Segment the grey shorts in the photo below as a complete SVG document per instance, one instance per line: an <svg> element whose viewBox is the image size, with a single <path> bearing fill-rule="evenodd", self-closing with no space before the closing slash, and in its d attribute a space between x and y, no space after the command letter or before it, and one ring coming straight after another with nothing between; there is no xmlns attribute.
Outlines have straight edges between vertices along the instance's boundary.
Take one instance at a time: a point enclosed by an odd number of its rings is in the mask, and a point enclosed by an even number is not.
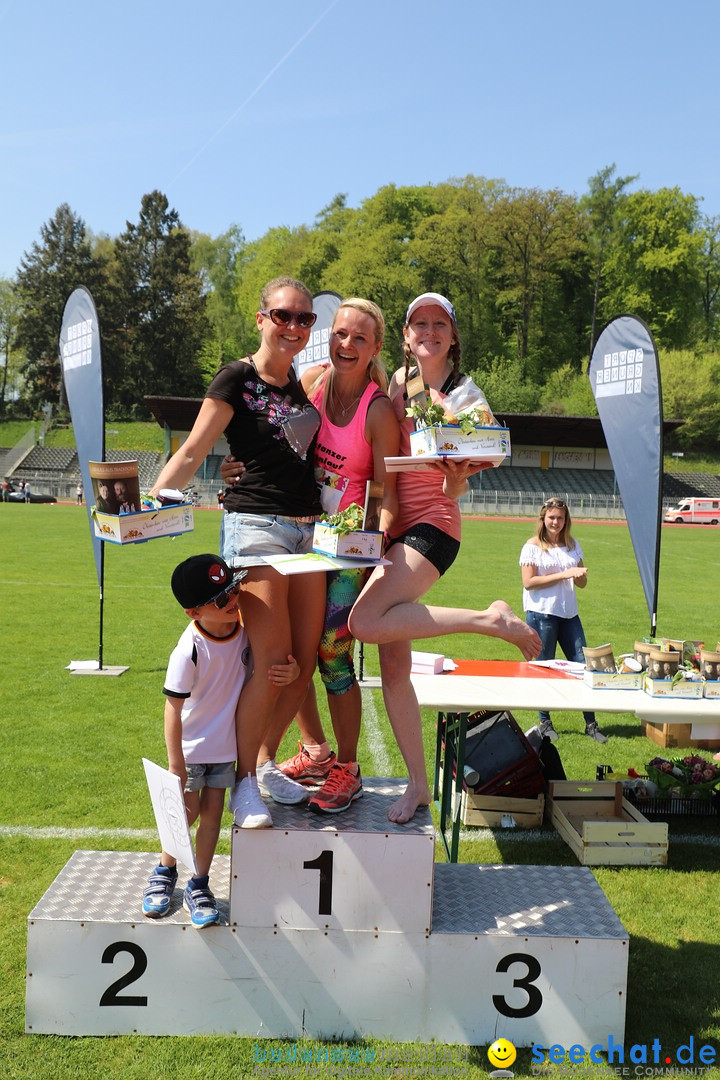
<svg viewBox="0 0 720 1080"><path fill-rule="evenodd" d="M231 567L262 565L263 556L282 554L303 554L311 551L314 526L314 521L278 515L258 515L239 513L224 513L221 528L221 555Z"/></svg>
<svg viewBox="0 0 720 1080"><path fill-rule="evenodd" d="M233 787L235 783L235 762L229 762L205 764L186 763L187 778L184 791L189 792L201 791L204 787L228 789Z"/></svg>

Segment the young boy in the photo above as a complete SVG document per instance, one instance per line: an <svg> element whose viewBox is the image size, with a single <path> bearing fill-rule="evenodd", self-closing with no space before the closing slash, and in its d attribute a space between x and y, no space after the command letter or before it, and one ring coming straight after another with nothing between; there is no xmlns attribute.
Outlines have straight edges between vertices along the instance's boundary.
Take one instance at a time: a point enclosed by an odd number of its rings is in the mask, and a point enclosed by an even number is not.
<svg viewBox="0 0 720 1080"><path fill-rule="evenodd" d="M209 873L219 834L226 789L234 786L236 750L235 708L242 685L252 669L249 642L238 612L239 582L247 572L234 573L220 556L211 554L192 556L176 567L171 580L172 592L191 620L170 657L165 684L164 728L169 770L182 779L189 826L199 820L195 838L198 874L189 880L182 898L195 927L202 928L219 922L219 914L209 884ZM150 918L167 915L178 876L175 858L163 850L159 864L152 873L143 895L143 914ZM245 828L271 827L272 821L259 792L255 776L249 776L241 782L247 786L243 819L235 822ZM290 656L286 665L274 665L267 674L271 681L283 685L296 680L300 668Z"/></svg>

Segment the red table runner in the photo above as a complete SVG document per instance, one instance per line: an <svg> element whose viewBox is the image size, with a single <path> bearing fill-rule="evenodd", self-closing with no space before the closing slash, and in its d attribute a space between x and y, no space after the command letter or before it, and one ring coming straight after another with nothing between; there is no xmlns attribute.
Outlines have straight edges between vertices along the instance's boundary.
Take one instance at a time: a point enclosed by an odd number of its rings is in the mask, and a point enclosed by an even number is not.
<svg viewBox="0 0 720 1080"><path fill-rule="evenodd" d="M554 668L537 666L524 661L472 660L454 660L457 665L455 670L445 674L464 676L515 677L549 679L569 679L574 677Z"/></svg>

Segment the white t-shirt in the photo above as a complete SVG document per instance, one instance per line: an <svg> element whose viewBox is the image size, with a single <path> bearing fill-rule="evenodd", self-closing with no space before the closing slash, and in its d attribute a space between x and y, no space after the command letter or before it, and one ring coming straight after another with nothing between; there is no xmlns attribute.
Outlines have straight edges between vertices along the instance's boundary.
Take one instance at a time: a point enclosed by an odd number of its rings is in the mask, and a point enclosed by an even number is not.
<svg viewBox="0 0 720 1080"><path fill-rule="evenodd" d="M225 638L216 638L208 634L194 621L188 624L170 658L163 692L168 696L185 698L182 709L182 750L186 763L207 764L235 761L237 754L235 712L240 691L252 667L250 648L247 635L238 615L237 629Z"/></svg>
<svg viewBox="0 0 720 1080"><path fill-rule="evenodd" d="M572 618L578 614L577 598L573 578L567 578L544 587L535 587L531 589L523 589L523 607L525 611L533 611L565 618ZM583 558L583 551L576 540L572 552L565 547L552 547L544 550L531 542L526 542L521 551L519 562L521 566L534 565L541 576L557 573L579 565Z"/></svg>

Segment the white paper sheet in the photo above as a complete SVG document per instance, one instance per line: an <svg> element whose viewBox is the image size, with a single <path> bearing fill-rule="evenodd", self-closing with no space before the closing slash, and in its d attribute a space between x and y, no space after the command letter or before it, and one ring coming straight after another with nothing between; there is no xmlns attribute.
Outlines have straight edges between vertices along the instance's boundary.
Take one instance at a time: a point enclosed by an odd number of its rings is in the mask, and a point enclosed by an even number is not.
<svg viewBox="0 0 720 1080"><path fill-rule="evenodd" d="M197 874L198 870L190 831L188 826L181 781L179 777L147 759L143 758L143 763L159 833L162 849Z"/></svg>
<svg viewBox="0 0 720 1080"><path fill-rule="evenodd" d="M263 562L271 566L283 575L288 575L301 573L324 572L348 568L371 567L388 564L388 560L382 559L375 560L361 559L337 558L316 553L295 554L269 556L263 557Z"/></svg>

